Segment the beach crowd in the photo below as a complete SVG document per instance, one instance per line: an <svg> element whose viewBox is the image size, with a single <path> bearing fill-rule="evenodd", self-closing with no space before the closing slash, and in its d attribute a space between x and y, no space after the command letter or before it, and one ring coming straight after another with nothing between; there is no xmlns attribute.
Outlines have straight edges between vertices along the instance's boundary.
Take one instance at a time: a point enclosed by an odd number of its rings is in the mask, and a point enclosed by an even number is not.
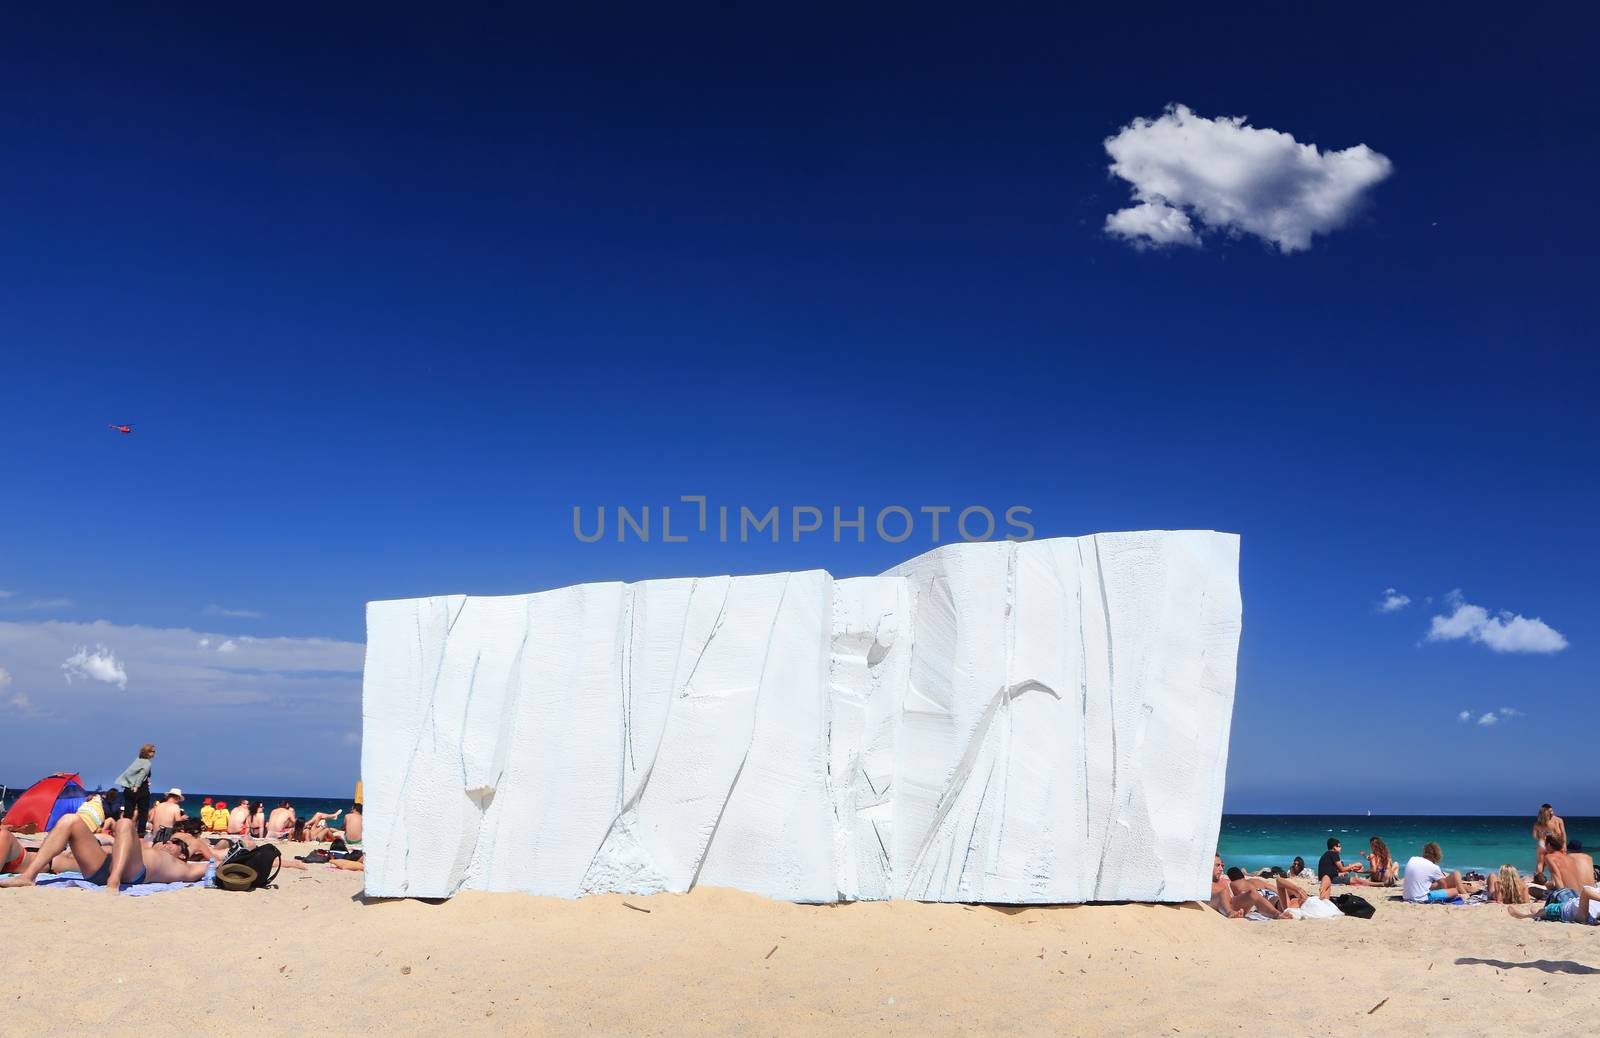
<svg viewBox="0 0 1600 1038"><path fill-rule="evenodd" d="M1513 863L1504 864L1493 876L1443 869L1444 852L1438 843L1430 841L1401 868L1382 837L1371 836L1361 861L1345 862L1341 840L1330 836L1313 872L1302 857L1295 857L1287 868L1271 867L1251 877L1238 867L1228 867L1219 852L1214 859L1210 905L1229 918L1284 919L1337 914L1370 915L1371 905L1349 892L1334 896L1334 887L1401 887L1400 900L1416 904L1500 903L1515 918L1600 925L1600 892L1593 859L1576 841L1569 841L1564 821L1549 804L1542 804L1531 830L1535 848L1532 878L1525 880Z"/></svg>
<svg viewBox="0 0 1600 1038"><path fill-rule="evenodd" d="M148 742L109 788L88 791L77 808L61 815L37 844L25 840L7 825L0 828L0 887L33 885L43 873L74 873L87 882L117 892L121 887L152 883L190 883L200 881L213 866L221 867L276 841L330 844L328 849L290 860L273 853L284 868L304 869L307 860L351 871L363 871L361 802L301 820L290 802L282 799L269 809L264 800L227 802L206 797L193 817L185 810L187 799L181 788L170 788L152 804L150 785L156 747Z"/></svg>

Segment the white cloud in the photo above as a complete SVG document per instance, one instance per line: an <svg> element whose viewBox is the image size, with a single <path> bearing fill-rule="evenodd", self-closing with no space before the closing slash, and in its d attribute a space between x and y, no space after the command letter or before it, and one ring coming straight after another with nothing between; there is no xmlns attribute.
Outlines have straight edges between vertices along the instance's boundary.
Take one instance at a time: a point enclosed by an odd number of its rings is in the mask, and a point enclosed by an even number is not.
<svg viewBox="0 0 1600 1038"><path fill-rule="evenodd" d="M1399 611L1411 603L1410 597L1391 587L1384 591L1378 607L1381 612L1388 613Z"/></svg>
<svg viewBox="0 0 1600 1038"><path fill-rule="evenodd" d="M1499 723L1500 717L1494 713L1484 713L1478 719L1477 723L1481 726L1491 726Z"/></svg>
<svg viewBox="0 0 1600 1038"><path fill-rule="evenodd" d="M218 653L229 653L237 651L237 644L233 639L226 640L217 647Z"/></svg>
<svg viewBox="0 0 1600 1038"><path fill-rule="evenodd" d="M39 716L41 712L25 693L17 692L5 700L5 705L13 712L24 717L34 717Z"/></svg>
<svg viewBox="0 0 1600 1038"><path fill-rule="evenodd" d="M215 604L209 604L203 609L206 615L230 618L251 619L263 619L265 614L257 611L245 609L231 609Z"/></svg>
<svg viewBox="0 0 1600 1038"><path fill-rule="evenodd" d="M1391 160L1362 144L1338 151L1323 151L1284 132L1246 125L1246 117L1202 118L1183 105L1171 105L1156 119L1137 118L1104 142L1113 174L1129 182L1136 205L1108 215L1105 231L1141 247L1200 243L1190 219L1195 218L1208 230L1236 236L1248 233L1277 246L1284 254L1310 248L1314 234L1325 234L1343 225L1358 206L1366 190L1391 174Z"/></svg>
<svg viewBox="0 0 1600 1038"><path fill-rule="evenodd" d="M1471 711L1467 710L1461 710L1457 716L1460 722L1466 722L1470 720L1472 716Z"/></svg>
<svg viewBox="0 0 1600 1038"><path fill-rule="evenodd" d="M1141 203L1108 215L1105 225L1107 232L1120 237L1139 248L1146 248L1172 244L1199 246L1200 241L1187 214L1182 210L1157 201Z"/></svg>
<svg viewBox="0 0 1600 1038"><path fill-rule="evenodd" d="M61 687L60 674L69 672L75 683L70 694L74 707L104 710L104 716L119 716L131 699L117 693L118 685L76 679L90 676L66 665L83 653L81 664L87 667L103 645L115 646L115 652L103 651L125 675L137 677L139 716L161 707L188 709L226 705L249 708L248 716L280 718L292 713L303 722L321 718L344 732L349 726L348 711L359 706L364 647L358 643L319 638L231 638L187 628L161 628L103 622L77 623L50 620L34 622L0 621L0 655L19 688L25 688L47 711L54 708L49 689ZM231 640L236 648L219 655L218 645Z"/></svg>
<svg viewBox="0 0 1600 1038"><path fill-rule="evenodd" d="M61 668L67 681L70 685L75 677L116 685L120 689L126 689L128 678L124 664L116 659L114 652L101 645L97 645L92 653L84 646L79 646L74 654L61 664Z"/></svg>
<svg viewBox="0 0 1600 1038"><path fill-rule="evenodd" d="M1555 653L1567 648L1568 642L1564 636L1538 618L1528 618L1504 610L1492 616L1485 608L1467 603L1458 589L1445 597L1445 604L1453 611L1448 615L1436 615L1432 618L1427 641L1447 641L1465 639L1482 644L1498 653Z"/></svg>
<svg viewBox="0 0 1600 1038"><path fill-rule="evenodd" d="M1523 712L1510 707L1501 706L1498 711L1501 716L1510 719L1526 716Z"/></svg>
<svg viewBox="0 0 1600 1038"><path fill-rule="evenodd" d="M0 689L8 686L12 681L12 677L9 671L5 667L0 667Z"/></svg>

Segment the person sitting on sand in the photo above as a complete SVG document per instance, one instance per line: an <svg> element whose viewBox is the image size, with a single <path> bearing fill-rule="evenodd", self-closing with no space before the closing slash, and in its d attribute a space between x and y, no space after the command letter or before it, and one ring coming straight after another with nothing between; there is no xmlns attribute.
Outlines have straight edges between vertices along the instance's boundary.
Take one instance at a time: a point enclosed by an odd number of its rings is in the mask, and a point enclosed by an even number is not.
<svg viewBox="0 0 1600 1038"><path fill-rule="evenodd" d="M79 871L89 883L104 886L114 894L123 886L151 883L194 882L204 878L207 862L189 860L181 845L167 841L149 848L136 836L134 820L126 818L117 820L114 829L114 843L108 854L77 814L62 817L42 844L37 854L20 875L0 880L0 887L32 886L51 861L64 850L70 849Z"/></svg>
<svg viewBox="0 0 1600 1038"><path fill-rule="evenodd" d="M1596 876L1593 858L1589 854L1566 850L1564 840L1554 835L1546 836L1544 862L1549 878L1549 889L1546 900L1571 900L1583 887L1596 885Z"/></svg>
<svg viewBox="0 0 1600 1038"><path fill-rule="evenodd" d="M1307 866L1302 857L1295 856L1287 873L1288 878L1300 880L1313 880L1317 877Z"/></svg>
<svg viewBox="0 0 1600 1038"><path fill-rule="evenodd" d="M1535 873L1545 873L1545 856L1548 837L1555 837L1559 842L1561 851L1566 849L1567 835L1564 820L1555 814L1551 804L1546 803L1541 806L1531 831L1536 847Z"/></svg>
<svg viewBox="0 0 1600 1038"><path fill-rule="evenodd" d="M357 800L345 815L344 838L348 844L359 844L362 839L363 824L362 811L362 804Z"/></svg>
<svg viewBox="0 0 1600 1038"><path fill-rule="evenodd" d="M1270 919L1287 918L1279 907L1270 902L1258 890L1250 890L1242 894L1236 894L1231 880L1227 878L1224 863L1219 854L1214 856L1214 864L1212 882L1212 895L1209 902L1213 908L1230 918L1243 918L1249 911L1256 911Z"/></svg>
<svg viewBox="0 0 1600 1038"><path fill-rule="evenodd" d="M1579 888L1574 897L1561 901L1552 900L1544 903L1517 904L1508 906L1508 913L1516 918L1595 925L1600 925L1600 916L1595 909L1600 903L1600 886L1589 885Z"/></svg>
<svg viewBox="0 0 1600 1038"><path fill-rule="evenodd" d="M1399 879L1399 865L1394 861L1386 844L1379 836L1374 836L1369 839L1370 853L1363 854L1369 864L1369 881L1372 885L1393 886Z"/></svg>
<svg viewBox="0 0 1600 1038"><path fill-rule="evenodd" d="M1496 875L1489 878L1487 888L1489 901L1511 905L1528 903L1530 899L1527 887L1514 866L1505 863Z"/></svg>
<svg viewBox="0 0 1600 1038"><path fill-rule="evenodd" d="M267 822L267 833L270 838L279 839L287 838L294 830L296 826L295 812L288 801L282 801L272 810Z"/></svg>
<svg viewBox="0 0 1600 1038"><path fill-rule="evenodd" d="M150 814L152 830L158 832L164 828L175 828L178 822L185 817L181 804L184 798L182 790L175 787L168 790L162 801L153 807Z"/></svg>
<svg viewBox="0 0 1600 1038"><path fill-rule="evenodd" d="M266 833L267 817L263 801L257 801L254 806L250 817L249 828L249 835L258 839L264 838Z"/></svg>
<svg viewBox="0 0 1600 1038"><path fill-rule="evenodd" d="M248 799L241 799L238 803L229 813L227 825L227 831L229 835L238 836L247 835L251 813Z"/></svg>
<svg viewBox="0 0 1600 1038"><path fill-rule="evenodd" d="M1327 850L1320 858L1317 872L1319 881L1319 896L1324 899L1331 899L1332 885L1367 885L1367 881L1357 875L1364 867L1361 863L1347 864L1343 863L1341 858L1342 844L1337 838L1330 837L1327 842Z"/></svg>
<svg viewBox="0 0 1600 1038"><path fill-rule="evenodd" d="M1305 894L1297 885L1285 879L1270 880L1247 877L1240 868L1235 867L1227 870L1226 874L1231 884L1233 892L1237 897L1247 895L1252 890L1256 890L1267 900L1280 909L1297 908L1302 906L1305 900Z"/></svg>
<svg viewBox="0 0 1600 1038"><path fill-rule="evenodd" d="M1422 849L1421 855L1410 859L1404 869L1403 884L1403 900L1414 903L1444 902L1454 897L1465 898L1469 893L1459 871L1444 873L1438 864L1442 859L1442 850L1437 843L1429 842Z"/></svg>

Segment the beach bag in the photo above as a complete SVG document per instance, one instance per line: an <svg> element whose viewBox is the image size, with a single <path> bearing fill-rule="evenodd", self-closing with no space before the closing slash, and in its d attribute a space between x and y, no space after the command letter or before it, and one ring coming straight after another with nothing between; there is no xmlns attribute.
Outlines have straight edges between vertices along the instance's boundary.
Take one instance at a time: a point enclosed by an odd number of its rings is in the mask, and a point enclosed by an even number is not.
<svg viewBox="0 0 1600 1038"><path fill-rule="evenodd" d="M281 854L274 845L264 844L252 850L237 849L217 868L214 881L217 887L233 891L248 891L267 887L275 880L281 868Z"/></svg>
<svg viewBox="0 0 1600 1038"><path fill-rule="evenodd" d="M1333 902L1345 915L1368 920L1374 916L1375 909L1368 901L1356 895L1349 893L1344 893L1331 898Z"/></svg>

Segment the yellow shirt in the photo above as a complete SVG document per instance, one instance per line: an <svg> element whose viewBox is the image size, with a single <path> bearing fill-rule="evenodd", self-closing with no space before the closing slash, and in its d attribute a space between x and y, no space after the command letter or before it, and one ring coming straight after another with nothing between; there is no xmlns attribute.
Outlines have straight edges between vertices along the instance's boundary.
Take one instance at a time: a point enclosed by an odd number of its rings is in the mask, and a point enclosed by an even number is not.
<svg viewBox="0 0 1600 1038"><path fill-rule="evenodd" d="M200 813L200 817L203 829L210 830L212 823L212 817L214 813L214 809L211 805L207 804L202 806Z"/></svg>
<svg viewBox="0 0 1600 1038"><path fill-rule="evenodd" d="M85 801L76 812L92 833L98 833L105 822L105 814L103 802L100 797L96 796Z"/></svg>

